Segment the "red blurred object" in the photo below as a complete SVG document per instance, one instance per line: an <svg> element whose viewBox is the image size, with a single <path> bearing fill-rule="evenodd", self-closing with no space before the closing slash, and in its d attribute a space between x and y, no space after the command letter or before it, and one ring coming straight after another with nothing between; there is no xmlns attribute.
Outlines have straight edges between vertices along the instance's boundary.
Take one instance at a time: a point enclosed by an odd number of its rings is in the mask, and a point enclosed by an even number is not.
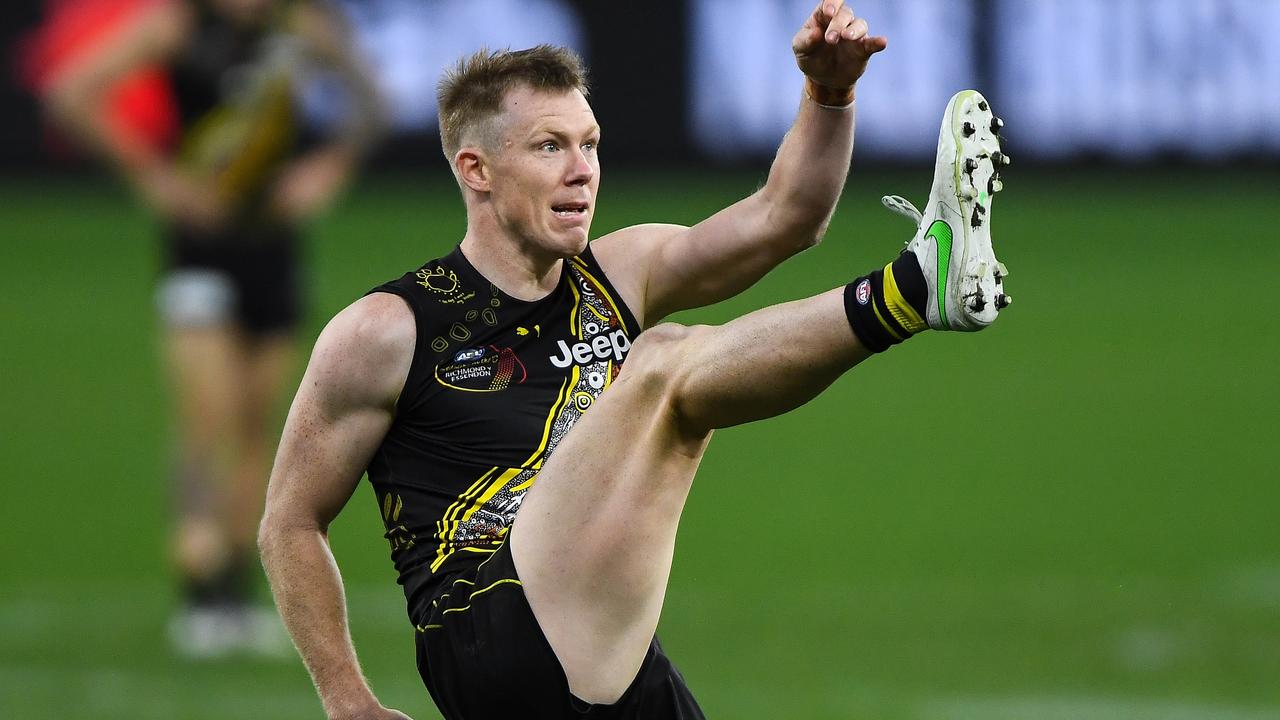
<svg viewBox="0 0 1280 720"><path fill-rule="evenodd" d="M19 51L18 66L20 80L38 95L43 95L62 74L92 56L93 51L122 30L143 11L167 0L46 0L46 22L25 39ZM178 116L168 76L162 67L149 67L130 74L107 93L105 112L113 131L122 137L167 150L173 146L178 135Z"/></svg>

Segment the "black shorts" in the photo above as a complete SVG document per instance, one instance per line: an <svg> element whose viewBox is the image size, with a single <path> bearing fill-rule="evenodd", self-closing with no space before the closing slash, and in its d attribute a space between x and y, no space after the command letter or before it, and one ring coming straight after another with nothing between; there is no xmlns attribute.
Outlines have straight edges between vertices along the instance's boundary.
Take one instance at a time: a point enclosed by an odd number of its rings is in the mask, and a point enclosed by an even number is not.
<svg viewBox="0 0 1280 720"><path fill-rule="evenodd" d="M287 333L296 329L302 317L298 233L293 227L243 228L212 234L175 227L168 230L166 268L157 293L157 303L161 316L169 327L194 327L231 323L253 335Z"/></svg>
<svg viewBox="0 0 1280 720"><path fill-rule="evenodd" d="M508 542L480 566L452 576L436 601L414 617L417 625L417 660L419 671L438 708L447 720L598 718L648 720L700 719L705 718L681 675L654 638L635 680L615 705L589 705L571 695L564 671L542 632L528 604L512 561Z"/></svg>

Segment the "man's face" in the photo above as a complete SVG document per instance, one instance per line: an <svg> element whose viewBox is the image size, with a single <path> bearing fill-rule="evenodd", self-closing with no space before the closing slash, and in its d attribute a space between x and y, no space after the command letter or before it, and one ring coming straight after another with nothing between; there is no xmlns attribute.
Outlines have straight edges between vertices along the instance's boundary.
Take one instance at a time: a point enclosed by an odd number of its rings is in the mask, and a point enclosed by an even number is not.
<svg viewBox="0 0 1280 720"><path fill-rule="evenodd" d="M586 248L599 180L600 169L597 153L600 131L591 109L584 96L577 90L548 92L521 87L508 92L504 102L504 110L496 119L497 144L490 153L491 180L490 198L499 222L509 235L526 245L559 257L572 257Z"/></svg>

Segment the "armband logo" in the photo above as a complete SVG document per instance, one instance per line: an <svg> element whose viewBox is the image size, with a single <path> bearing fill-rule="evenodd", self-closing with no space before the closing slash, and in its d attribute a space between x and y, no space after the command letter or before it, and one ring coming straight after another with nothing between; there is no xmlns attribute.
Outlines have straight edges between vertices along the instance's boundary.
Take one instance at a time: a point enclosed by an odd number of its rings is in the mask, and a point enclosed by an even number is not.
<svg viewBox="0 0 1280 720"><path fill-rule="evenodd" d="M871 286L869 280L864 279L855 287L855 300L861 305L867 305L871 298Z"/></svg>

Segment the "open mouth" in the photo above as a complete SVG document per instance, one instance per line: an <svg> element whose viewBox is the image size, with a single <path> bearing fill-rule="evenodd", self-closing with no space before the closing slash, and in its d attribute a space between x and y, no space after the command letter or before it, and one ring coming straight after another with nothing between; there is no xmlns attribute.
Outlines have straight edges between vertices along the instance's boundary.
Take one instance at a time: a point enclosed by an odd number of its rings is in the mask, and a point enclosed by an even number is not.
<svg viewBox="0 0 1280 720"><path fill-rule="evenodd" d="M558 217L565 218L581 217L585 215L590 205L585 202L570 202L555 205L551 208Z"/></svg>

